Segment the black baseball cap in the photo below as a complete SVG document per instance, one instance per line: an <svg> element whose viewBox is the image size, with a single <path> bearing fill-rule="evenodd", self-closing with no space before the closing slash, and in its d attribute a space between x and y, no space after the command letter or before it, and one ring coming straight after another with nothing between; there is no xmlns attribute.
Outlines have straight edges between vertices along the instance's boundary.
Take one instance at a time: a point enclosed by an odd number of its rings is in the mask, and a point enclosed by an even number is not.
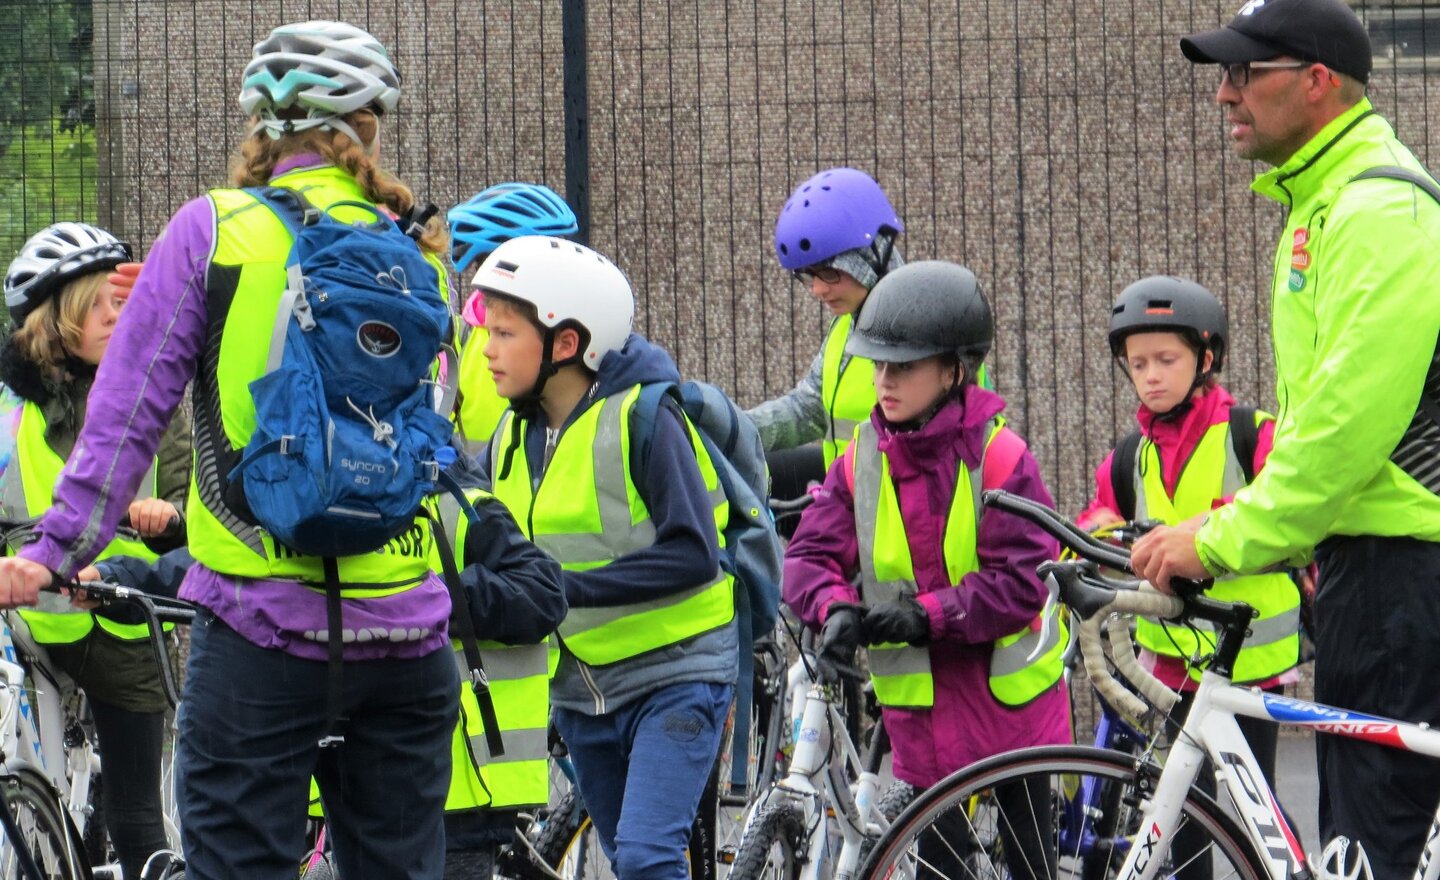
<svg viewBox="0 0 1440 880"><path fill-rule="evenodd" d="M1367 31L1352 9L1341 0L1249 0L1224 28L1183 37L1180 42L1183 55L1192 62L1225 64L1272 59L1283 55L1321 64L1366 83L1372 68L1372 50Z"/></svg>

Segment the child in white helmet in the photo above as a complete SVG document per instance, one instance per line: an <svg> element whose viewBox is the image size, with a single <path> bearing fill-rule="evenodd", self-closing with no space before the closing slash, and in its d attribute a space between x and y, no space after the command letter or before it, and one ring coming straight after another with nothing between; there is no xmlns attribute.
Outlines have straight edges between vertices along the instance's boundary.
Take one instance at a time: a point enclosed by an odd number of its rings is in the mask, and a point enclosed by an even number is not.
<svg viewBox="0 0 1440 880"><path fill-rule="evenodd" d="M686 846L703 788L715 761L738 670L733 578L719 566L720 534L728 507L710 459L678 407L663 406L649 438L632 434L631 411L643 385L680 379L670 355L630 331L635 299L625 276L611 261L587 247L552 237L524 237L502 244L480 267L473 284L485 297L490 340L485 350L498 392L512 403L481 462L490 474L492 490L514 513L533 541L561 562L569 611L558 631L560 656L551 691L555 722L574 761L579 787L606 854L621 878L687 878Z"/></svg>

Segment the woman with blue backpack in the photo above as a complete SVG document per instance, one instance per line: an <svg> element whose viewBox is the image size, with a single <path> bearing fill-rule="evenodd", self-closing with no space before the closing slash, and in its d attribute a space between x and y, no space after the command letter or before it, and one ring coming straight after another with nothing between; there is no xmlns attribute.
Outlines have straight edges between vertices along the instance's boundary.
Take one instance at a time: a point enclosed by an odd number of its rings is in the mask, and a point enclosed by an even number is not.
<svg viewBox="0 0 1440 880"><path fill-rule="evenodd" d="M342 877L441 879L444 859L443 807L450 778L450 742L457 715L457 675L446 629L452 601L430 563L431 532L415 508L378 550L345 554L341 544L317 553L310 537L281 519L285 501L302 510L331 485L268 476L311 460L318 431L277 437L267 448L251 448L273 419L305 406L326 413L354 487L420 484L444 462L415 460L413 449L443 447L450 425L438 412L401 408L394 400L306 398L321 381L327 396L339 383L327 360L307 373L293 369L303 355L423 363L414 376L372 369L359 379L400 384L393 398L434 402L427 371L449 326L442 256L448 243L438 223L410 223L417 245L379 210L409 218L415 203L410 191L376 164L384 118L398 103L401 79L383 44L361 29L332 21L313 21L279 27L258 44L241 80L240 105L251 121L232 167L232 185L279 189L216 189L182 206L156 242L112 340L128 357L101 363L79 444L88 454L70 466L33 544L0 563L0 606L33 605L41 588L82 568L107 544L188 384L194 381L195 467L187 508L190 548L196 560L179 594L202 607L193 628L177 751L183 843L190 878L292 878L303 841L309 777L318 780ZM297 243L311 239L340 226L377 245L341 253L331 266L361 265L380 252L394 264L347 287L314 285L321 266L304 258L287 268ZM303 334L328 328L331 310L374 297L373 314L327 350ZM382 477L387 462L361 456L351 431L357 422L402 467ZM356 526L325 531L336 543L356 539L368 520L392 530L394 517L356 511ZM421 335L396 332L396 322L422 304L439 310ZM277 377L296 395L276 404ZM275 328L282 307L291 312L280 333Z"/></svg>

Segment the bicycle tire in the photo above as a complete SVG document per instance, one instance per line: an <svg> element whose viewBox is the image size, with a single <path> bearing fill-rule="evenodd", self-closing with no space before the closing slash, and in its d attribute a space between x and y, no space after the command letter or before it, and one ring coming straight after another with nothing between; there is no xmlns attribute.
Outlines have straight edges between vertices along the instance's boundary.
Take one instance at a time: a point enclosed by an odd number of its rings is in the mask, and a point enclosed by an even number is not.
<svg viewBox="0 0 1440 880"><path fill-rule="evenodd" d="M797 803L783 800L763 809L741 844L730 873L730 880L761 880L766 877L778 880L797 880L806 858L806 830L804 817Z"/></svg>
<svg viewBox="0 0 1440 880"><path fill-rule="evenodd" d="M84 856L83 843L66 818L52 787L36 770L25 765L0 779L5 795L25 843L44 875L53 880L79 880L90 876L83 863ZM0 856L0 879L23 878L11 841L6 841Z"/></svg>
<svg viewBox="0 0 1440 880"><path fill-rule="evenodd" d="M577 790L570 790L550 812L544 828L535 842L535 850L549 868L566 880L614 880L614 874L604 854L596 831ZM687 856L692 880L713 880L713 869L707 866L704 855L710 848L710 839L698 816L692 827Z"/></svg>
<svg viewBox="0 0 1440 880"><path fill-rule="evenodd" d="M914 871L922 847L945 848L964 876L1014 876L1011 866L1002 860L999 864L975 864L1003 858L1000 829L1035 829L1040 823L1018 811L1006 814L996 791L1025 784L1046 786L1051 795L1047 809L1064 806L1086 777L1119 785L1133 792L1139 779L1153 780L1160 771L1151 764L1137 770L1135 757L1088 746L1052 746L1026 749L999 755L958 771L931 788L906 809L876 845L858 874L862 878L885 878ZM1181 822L1194 822L1210 839L1204 852L1227 863L1218 865L1218 876L1233 876L1247 880L1266 880L1269 871L1240 827L1213 799L1193 788L1183 804ZM1056 858L1054 868L1045 872L1050 877L1115 876L1123 862L1123 841L1083 851L1079 848L1049 853ZM1115 828L1131 830L1139 817L1134 798L1124 795L1118 799ZM933 831L937 823L947 823L953 828L959 822L970 839L981 843L956 849L954 833L943 839ZM934 859L925 860L926 876L946 876ZM1105 859L1106 870L1097 872L1085 865L1096 857ZM1057 845L1067 829L1057 823L1049 828ZM994 832L976 829L983 823L993 823ZM1166 876L1189 865L1170 866ZM983 817L975 813L976 803L982 803Z"/></svg>

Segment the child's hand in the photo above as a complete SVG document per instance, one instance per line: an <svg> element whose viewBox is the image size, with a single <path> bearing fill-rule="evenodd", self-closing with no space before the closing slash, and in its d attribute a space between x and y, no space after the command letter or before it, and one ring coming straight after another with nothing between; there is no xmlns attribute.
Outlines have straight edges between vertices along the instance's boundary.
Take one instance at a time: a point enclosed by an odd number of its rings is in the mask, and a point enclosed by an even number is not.
<svg viewBox="0 0 1440 880"><path fill-rule="evenodd" d="M887 644L907 644L918 645L928 642L930 630L929 616L923 605L911 595L894 600L879 603L869 608L862 623L863 640L866 645Z"/></svg>
<svg viewBox="0 0 1440 880"><path fill-rule="evenodd" d="M107 276L106 281L111 295L123 301L127 299L131 293L136 280L142 268L142 264L138 262L121 263Z"/></svg>
<svg viewBox="0 0 1440 880"><path fill-rule="evenodd" d="M143 537L156 537L165 532L173 518L179 519L179 511L173 504L162 499L149 498L133 501L128 510L131 527Z"/></svg>
<svg viewBox="0 0 1440 880"><path fill-rule="evenodd" d="M67 590L71 606L83 610L92 610L99 607L101 603L97 600L89 598L85 592ZM97 566L91 565L80 570L75 577L76 581L84 582L104 580Z"/></svg>

